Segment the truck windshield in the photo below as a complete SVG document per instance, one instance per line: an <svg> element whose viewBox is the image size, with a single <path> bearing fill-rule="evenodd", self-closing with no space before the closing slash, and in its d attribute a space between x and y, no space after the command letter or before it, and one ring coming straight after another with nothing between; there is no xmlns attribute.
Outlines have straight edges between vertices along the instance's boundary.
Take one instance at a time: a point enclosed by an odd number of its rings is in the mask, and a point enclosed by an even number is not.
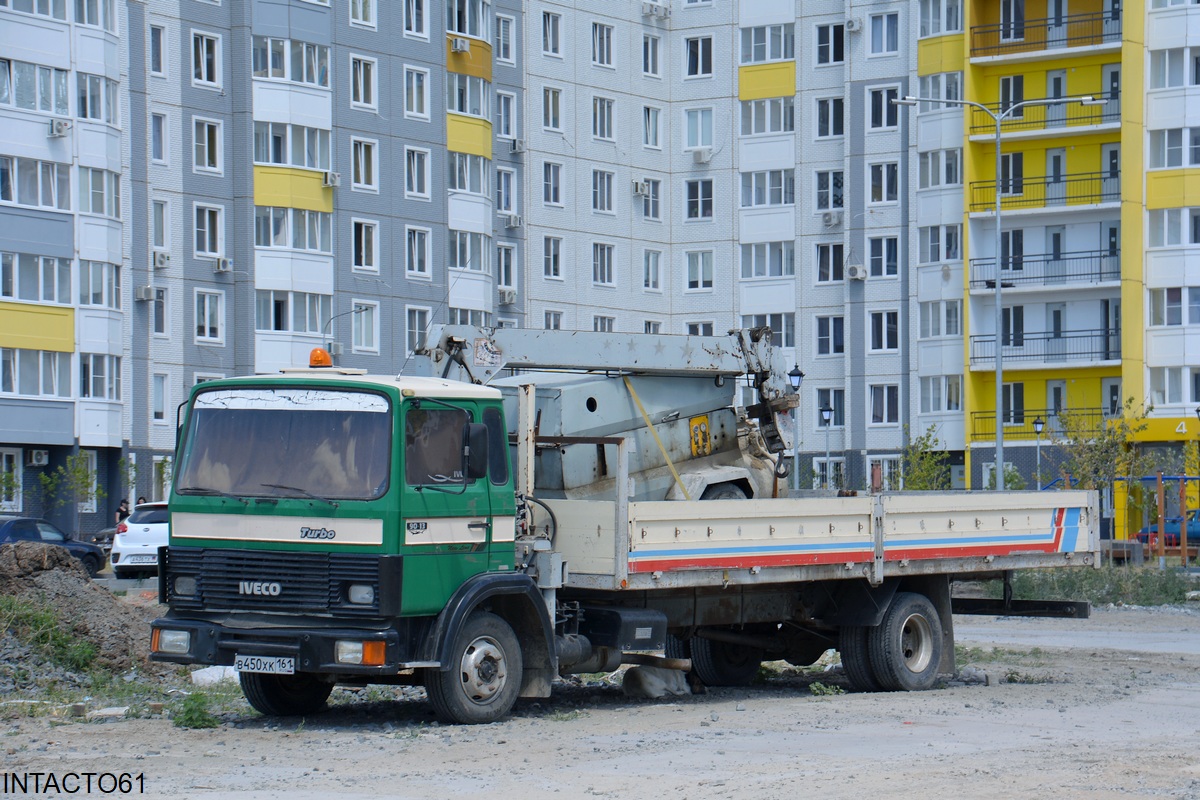
<svg viewBox="0 0 1200 800"><path fill-rule="evenodd" d="M220 389L197 394L185 433L175 485L180 494L222 494L259 497L314 497L364 500L381 497L388 488L392 432L389 399L376 393L339 390L299 389Z"/></svg>

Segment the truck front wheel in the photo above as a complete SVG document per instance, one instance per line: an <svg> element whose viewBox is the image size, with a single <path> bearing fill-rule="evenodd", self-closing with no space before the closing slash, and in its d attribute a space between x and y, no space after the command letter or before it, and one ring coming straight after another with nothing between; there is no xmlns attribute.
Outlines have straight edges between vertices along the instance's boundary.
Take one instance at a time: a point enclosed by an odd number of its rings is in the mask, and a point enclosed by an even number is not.
<svg viewBox="0 0 1200 800"><path fill-rule="evenodd" d="M923 595L909 592L896 593L880 624L871 631L868 646L872 670L882 689L890 691L912 691L929 689L934 685L942 655L943 632L938 613L930 600Z"/></svg>
<svg viewBox="0 0 1200 800"><path fill-rule="evenodd" d="M308 674L282 675L260 673L240 672L239 679L242 690L249 703L262 714L269 716L298 716L314 713L322 709L332 690L333 684Z"/></svg>
<svg viewBox="0 0 1200 800"><path fill-rule="evenodd" d="M426 672L425 683L429 699L438 717L445 722L464 724L477 724L493 722L507 715L517 699L522 681L523 659L516 635L505 620L489 612L476 612L469 617L455 638L452 648L450 669L445 671L431 669Z"/></svg>

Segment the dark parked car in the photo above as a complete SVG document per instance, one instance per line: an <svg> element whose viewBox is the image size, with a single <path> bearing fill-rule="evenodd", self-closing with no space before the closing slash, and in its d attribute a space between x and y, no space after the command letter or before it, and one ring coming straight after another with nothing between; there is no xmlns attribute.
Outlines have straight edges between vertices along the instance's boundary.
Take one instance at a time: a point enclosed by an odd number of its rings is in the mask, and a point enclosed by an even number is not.
<svg viewBox="0 0 1200 800"><path fill-rule="evenodd" d="M65 548L76 558L80 560L90 576L95 576L103 567L106 561L104 550L92 544L73 540L52 524L45 520L31 517L0 516L0 544L14 543L18 541L31 541L59 545Z"/></svg>

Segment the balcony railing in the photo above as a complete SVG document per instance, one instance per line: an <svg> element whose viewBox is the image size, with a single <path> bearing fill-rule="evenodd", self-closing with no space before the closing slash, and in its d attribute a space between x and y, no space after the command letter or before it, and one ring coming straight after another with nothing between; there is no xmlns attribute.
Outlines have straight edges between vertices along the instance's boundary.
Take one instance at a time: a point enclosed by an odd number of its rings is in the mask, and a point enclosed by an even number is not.
<svg viewBox="0 0 1200 800"><path fill-rule="evenodd" d="M1011 179L1004 179L1000 182L1002 195L1002 209L1034 208L1118 202L1120 198L1120 178L1118 172L1097 172L1068 175L1026 177ZM994 207L996 184L994 180L971 183L971 212L989 211Z"/></svg>
<svg viewBox="0 0 1200 800"><path fill-rule="evenodd" d="M1095 96L1107 98L1106 104L1084 105L1076 101L1047 105L1032 104L1016 110L1014 114L1004 119L1001 124L1002 133L1021 131L1054 131L1058 129L1098 125L1108 123L1120 123L1120 100L1118 95L1108 96L1099 91ZM978 108L970 108L970 135L995 134L995 120ZM1011 104L985 104L990 111L998 114ZM1074 96L1075 101L1083 98Z"/></svg>
<svg viewBox="0 0 1200 800"><path fill-rule="evenodd" d="M1095 329L1066 331L1060 334L1050 333L1021 333L1005 338L1002 353L1004 363L1037 361L1049 363L1070 363L1120 360L1121 356L1121 338L1119 330ZM971 354L971 366L984 365L995 360L996 337L993 335L970 336Z"/></svg>
<svg viewBox="0 0 1200 800"><path fill-rule="evenodd" d="M1121 42L1122 22L1119 9L1106 12L1095 12L1036 19L1017 20L988 25L973 26L971 30L971 57L994 56L1067 48L1079 48Z"/></svg>
<svg viewBox="0 0 1200 800"><path fill-rule="evenodd" d="M1002 288L1024 285L1043 285L1047 286L1115 281L1120 278L1120 256L1103 249L1062 253L1057 255L1020 256L1004 258L1001 271ZM970 285L972 289L995 288L995 258L980 258L970 260Z"/></svg>
<svg viewBox="0 0 1200 800"><path fill-rule="evenodd" d="M1004 435L1006 440L1026 440L1035 442L1038 438L1033 426L1034 419L1041 418L1045 424L1040 438L1044 444L1051 442L1063 432L1057 410L1045 408L1023 408L1005 412ZM995 439L996 415L991 411L979 411L971 413L971 427L970 436L972 440L982 441ZM1071 409L1069 413L1082 423L1083 434L1096 434L1102 430L1108 418L1102 408Z"/></svg>

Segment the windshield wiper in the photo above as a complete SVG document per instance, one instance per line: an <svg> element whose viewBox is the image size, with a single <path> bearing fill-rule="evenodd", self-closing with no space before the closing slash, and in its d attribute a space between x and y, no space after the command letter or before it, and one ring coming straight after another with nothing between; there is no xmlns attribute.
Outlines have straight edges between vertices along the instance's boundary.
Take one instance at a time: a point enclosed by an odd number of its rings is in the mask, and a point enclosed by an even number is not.
<svg viewBox="0 0 1200 800"><path fill-rule="evenodd" d="M239 501L248 506L249 501L244 497L220 490L206 487L191 486L182 488L177 490L179 494L189 494L201 496L218 496Z"/></svg>
<svg viewBox="0 0 1200 800"><path fill-rule="evenodd" d="M339 503L335 501L312 493L302 488L286 485L267 483L263 483L259 486L297 492L306 497L323 502L330 505L334 508L339 508Z"/></svg>

